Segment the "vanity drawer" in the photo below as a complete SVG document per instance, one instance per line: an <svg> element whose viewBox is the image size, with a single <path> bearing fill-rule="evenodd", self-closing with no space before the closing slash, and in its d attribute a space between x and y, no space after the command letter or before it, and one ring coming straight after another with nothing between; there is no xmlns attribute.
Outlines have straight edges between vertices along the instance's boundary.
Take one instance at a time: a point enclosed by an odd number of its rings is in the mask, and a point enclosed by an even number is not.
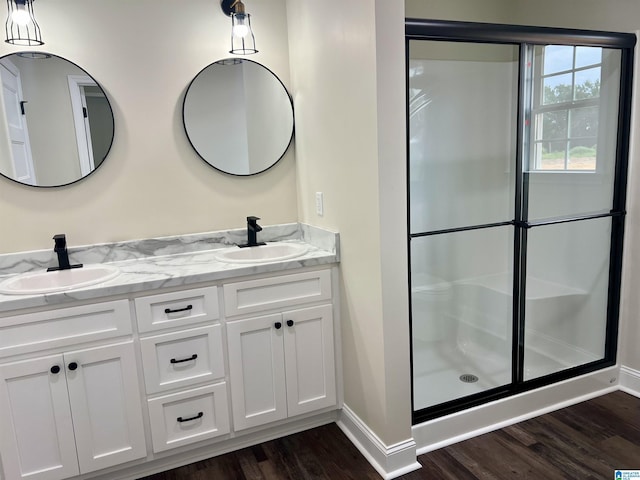
<svg viewBox="0 0 640 480"><path fill-rule="evenodd" d="M225 377L224 366L221 325L217 324L209 326L144 338L140 340L146 390L150 394L214 380Z"/></svg>
<svg viewBox="0 0 640 480"><path fill-rule="evenodd" d="M120 300L119 301L107 302L0 318L0 357L33 352L53 348L127 335L132 333L131 319L128 300Z"/></svg>
<svg viewBox="0 0 640 480"><path fill-rule="evenodd" d="M226 383L222 382L218 384L197 388L148 400L153 449L155 453L230 433Z"/></svg>
<svg viewBox="0 0 640 480"><path fill-rule="evenodd" d="M330 270L319 270L242 282L228 284L224 285L225 314L229 316L261 312L268 309L277 309L307 303L331 299L331 279Z"/></svg>
<svg viewBox="0 0 640 480"><path fill-rule="evenodd" d="M214 320L219 318L219 311L217 291L216 286L135 298L135 302L138 330L143 333L173 327L182 327L206 321Z"/></svg>

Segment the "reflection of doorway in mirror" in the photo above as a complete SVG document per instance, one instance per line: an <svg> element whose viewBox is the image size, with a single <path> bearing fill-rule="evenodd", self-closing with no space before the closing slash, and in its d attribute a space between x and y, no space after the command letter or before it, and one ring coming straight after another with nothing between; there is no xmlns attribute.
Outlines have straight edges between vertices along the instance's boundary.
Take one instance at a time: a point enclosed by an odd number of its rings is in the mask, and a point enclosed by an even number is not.
<svg viewBox="0 0 640 480"><path fill-rule="evenodd" d="M80 164L82 176L86 175L99 166L109 151L113 134L113 123L111 109L105 94L91 77L79 75L69 75L68 79Z"/></svg>
<svg viewBox="0 0 640 480"><path fill-rule="evenodd" d="M0 63L0 71L2 82L2 95L0 95L1 111L5 114L0 116L0 171L13 172L13 178L20 182L31 185L36 185L36 181L24 107L21 78L19 69L8 59L2 59Z"/></svg>
<svg viewBox="0 0 640 480"><path fill-rule="evenodd" d="M92 144L91 131L86 98L85 87L97 86L90 76L70 75L68 77L72 108L81 172L82 176L86 176L95 169L94 157Z"/></svg>
<svg viewBox="0 0 640 480"><path fill-rule="evenodd" d="M102 162L107 155L110 149L114 131L113 118L111 108L105 94L99 86L83 86L85 103L87 110L87 120L90 125L90 135L95 168L99 167Z"/></svg>

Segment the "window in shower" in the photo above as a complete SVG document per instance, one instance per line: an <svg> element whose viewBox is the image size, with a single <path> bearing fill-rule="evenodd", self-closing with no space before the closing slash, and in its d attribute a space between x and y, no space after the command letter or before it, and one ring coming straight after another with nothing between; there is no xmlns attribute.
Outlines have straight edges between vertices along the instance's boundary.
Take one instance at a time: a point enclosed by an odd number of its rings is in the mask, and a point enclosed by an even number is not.
<svg viewBox="0 0 640 480"><path fill-rule="evenodd" d="M534 50L534 70L533 147L531 167L533 171L596 171L601 78L603 71L603 58L618 53L598 47L561 45L535 45ZM607 62L604 66L606 75L608 66L616 62Z"/></svg>
<svg viewBox="0 0 640 480"><path fill-rule="evenodd" d="M560 30L448 22L407 20L408 217L414 423L609 366L615 363L628 145L632 51L636 36Z"/></svg>

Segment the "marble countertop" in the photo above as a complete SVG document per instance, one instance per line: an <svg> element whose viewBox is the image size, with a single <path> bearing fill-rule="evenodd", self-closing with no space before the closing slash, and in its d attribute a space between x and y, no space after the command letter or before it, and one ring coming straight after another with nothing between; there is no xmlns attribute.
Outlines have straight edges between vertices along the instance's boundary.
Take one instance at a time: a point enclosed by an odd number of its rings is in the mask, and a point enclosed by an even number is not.
<svg viewBox="0 0 640 480"><path fill-rule="evenodd" d="M100 263L116 266L120 271L119 275L109 281L82 288L52 293L32 295L16 295L0 294L0 312L36 307L60 305L70 302L83 301L118 295L150 291L163 288L187 286L205 282L212 282L251 275L286 271L299 268L331 264L339 261L339 237L337 233L302 224L287 224L263 227L259 240L269 242L277 241L305 244L308 250L301 256L285 260L265 263L226 263L217 259L218 250L242 243L246 231L242 229L134 241L81 247L76 249L68 247L71 263L95 264ZM46 270L47 266L56 264L52 250L0 255L0 281L20 273Z"/></svg>

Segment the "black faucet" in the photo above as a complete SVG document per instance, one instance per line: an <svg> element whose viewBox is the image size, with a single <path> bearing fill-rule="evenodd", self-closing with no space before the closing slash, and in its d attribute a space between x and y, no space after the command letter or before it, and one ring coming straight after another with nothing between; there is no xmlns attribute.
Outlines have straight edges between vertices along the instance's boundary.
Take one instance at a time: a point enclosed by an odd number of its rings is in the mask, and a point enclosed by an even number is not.
<svg viewBox="0 0 640 480"><path fill-rule="evenodd" d="M257 242L257 232L261 232L262 227L257 224L257 220L261 220L259 217L251 216L247 216L247 243L239 245L239 247L249 247L265 245L265 242Z"/></svg>
<svg viewBox="0 0 640 480"><path fill-rule="evenodd" d="M75 268L80 268L84 265L78 264L71 265L69 260L67 248L66 243L66 238L65 234L58 234L53 237L55 243L54 247L54 251L57 255L58 261L58 267L50 267L46 270L49 271L65 270Z"/></svg>

